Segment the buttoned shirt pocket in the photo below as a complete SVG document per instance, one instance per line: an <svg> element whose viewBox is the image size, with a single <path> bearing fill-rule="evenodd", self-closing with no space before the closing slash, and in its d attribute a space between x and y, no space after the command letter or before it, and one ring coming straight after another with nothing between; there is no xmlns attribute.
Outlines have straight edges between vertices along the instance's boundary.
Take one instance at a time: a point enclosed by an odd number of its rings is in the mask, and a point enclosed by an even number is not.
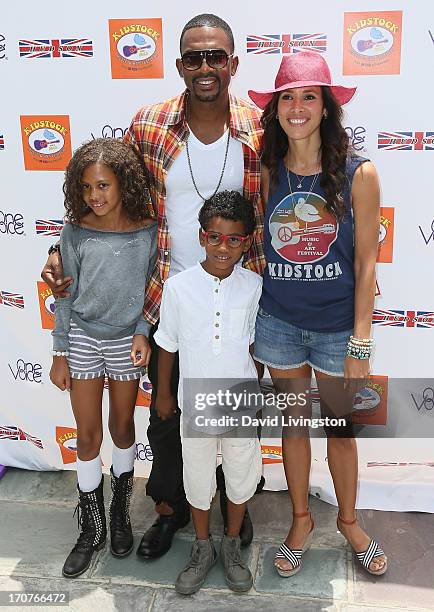
<svg viewBox="0 0 434 612"><path fill-rule="evenodd" d="M230 309L229 331L230 337L234 339L240 339L246 336L247 315L247 309Z"/></svg>

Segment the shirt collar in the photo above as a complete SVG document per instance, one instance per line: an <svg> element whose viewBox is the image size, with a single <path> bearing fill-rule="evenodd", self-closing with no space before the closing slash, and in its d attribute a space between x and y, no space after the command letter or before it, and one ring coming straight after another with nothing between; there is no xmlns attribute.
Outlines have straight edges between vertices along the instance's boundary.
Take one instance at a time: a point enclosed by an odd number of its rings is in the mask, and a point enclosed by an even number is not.
<svg viewBox="0 0 434 612"><path fill-rule="evenodd" d="M230 128L232 137L246 144L250 143L251 133L251 123L247 114L250 108L241 106L237 97L229 93L230 117ZM173 100L173 108L167 120L167 126L175 126L182 123L188 129L186 121L185 105L187 100L188 90L186 89L182 94Z"/></svg>
<svg viewBox="0 0 434 612"><path fill-rule="evenodd" d="M213 275L208 273L203 267L199 261L197 265L200 271L201 276L208 282L211 284L215 283L215 278L218 278ZM235 274L236 265L234 268L231 274L227 277L223 279L219 279L220 283L225 284L229 283L233 278Z"/></svg>

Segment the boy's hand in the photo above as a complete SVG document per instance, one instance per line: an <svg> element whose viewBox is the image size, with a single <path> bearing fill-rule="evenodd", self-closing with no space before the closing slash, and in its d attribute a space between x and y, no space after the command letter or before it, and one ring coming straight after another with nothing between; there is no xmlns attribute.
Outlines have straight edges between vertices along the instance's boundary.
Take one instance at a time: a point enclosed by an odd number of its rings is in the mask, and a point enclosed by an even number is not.
<svg viewBox="0 0 434 612"><path fill-rule="evenodd" d="M142 335L134 335L132 344L131 353L131 359L135 367L142 366L147 366L149 363L151 354L151 350L149 342L147 337Z"/></svg>
<svg viewBox="0 0 434 612"><path fill-rule="evenodd" d="M158 417L163 421L169 419L174 416L177 408L175 399L172 394L164 394L160 392L157 392L156 405L156 409Z"/></svg>
<svg viewBox="0 0 434 612"><path fill-rule="evenodd" d="M54 252L49 255L49 256L41 274L42 279L47 283L52 292L55 297L67 297L71 294L65 290L69 287L74 280L70 277L64 277L63 267L60 253Z"/></svg>
<svg viewBox="0 0 434 612"><path fill-rule="evenodd" d="M69 367L65 356L54 356L52 366L50 370L50 379L53 384L57 386L60 390L64 391L65 390L70 391L71 383Z"/></svg>

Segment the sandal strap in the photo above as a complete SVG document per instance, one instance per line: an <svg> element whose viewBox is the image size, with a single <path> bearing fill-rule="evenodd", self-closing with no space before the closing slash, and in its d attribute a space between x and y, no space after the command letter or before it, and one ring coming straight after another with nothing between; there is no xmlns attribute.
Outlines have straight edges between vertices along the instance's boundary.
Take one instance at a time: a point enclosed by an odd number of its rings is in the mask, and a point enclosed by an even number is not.
<svg viewBox="0 0 434 612"><path fill-rule="evenodd" d="M383 550L381 549L376 541L372 539L368 547L365 551L356 554L356 555L360 563L368 570L370 564L375 557L381 556L385 554Z"/></svg>
<svg viewBox="0 0 434 612"><path fill-rule="evenodd" d="M293 517L296 518L303 518L310 515L311 513L309 509L305 512L301 513L293 513Z"/></svg>
<svg viewBox="0 0 434 612"><path fill-rule="evenodd" d="M357 513L354 519L350 521L343 519L341 515L338 512L338 521L342 522L344 524L348 525L352 525L356 523L357 521Z"/></svg>
<svg viewBox="0 0 434 612"><path fill-rule="evenodd" d="M291 563L292 567L295 568L301 565L301 560L303 552L302 549L291 549L283 543L279 548L275 556L276 559L283 558L287 560Z"/></svg>

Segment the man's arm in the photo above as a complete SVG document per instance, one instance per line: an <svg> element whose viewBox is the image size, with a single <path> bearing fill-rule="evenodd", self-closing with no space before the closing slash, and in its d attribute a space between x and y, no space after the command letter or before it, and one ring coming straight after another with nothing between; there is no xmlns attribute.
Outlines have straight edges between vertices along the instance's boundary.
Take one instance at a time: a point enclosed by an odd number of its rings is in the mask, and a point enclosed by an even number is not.
<svg viewBox="0 0 434 612"><path fill-rule="evenodd" d="M64 277L64 273L59 246L59 242L57 244L50 247L48 259L43 268L41 275L42 279L47 283L52 292L55 297L62 298L69 297L70 293L65 290L70 286L74 279L70 276Z"/></svg>

